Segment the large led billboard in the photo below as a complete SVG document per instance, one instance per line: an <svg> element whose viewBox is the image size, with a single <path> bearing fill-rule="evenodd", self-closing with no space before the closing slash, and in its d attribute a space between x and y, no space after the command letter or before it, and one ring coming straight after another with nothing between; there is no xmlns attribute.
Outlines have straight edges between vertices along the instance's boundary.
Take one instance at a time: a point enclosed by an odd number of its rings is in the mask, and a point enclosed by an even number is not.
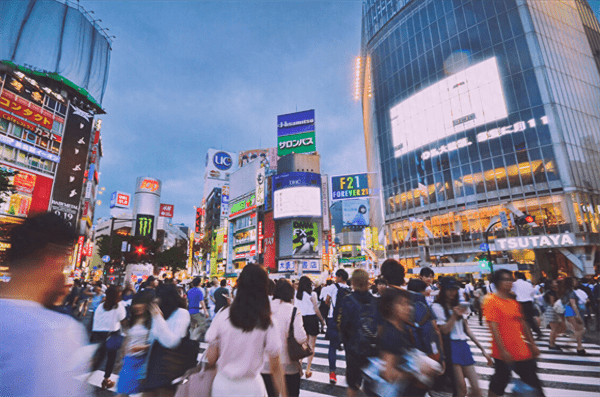
<svg viewBox="0 0 600 397"><path fill-rule="evenodd" d="M315 134L315 119L314 110L315 109L277 116L277 155L281 157L291 153L311 153L316 151Z"/></svg>
<svg viewBox="0 0 600 397"><path fill-rule="evenodd" d="M274 194L274 218L277 219L295 217L321 217L321 201L320 186L316 187L293 187L275 191Z"/></svg>
<svg viewBox="0 0 600 397"><path fill-rule="evenodd" d="M345 200L342 204L342 212L343 226L369 226L369 203L368 199L357 199L355 200Z"/></svg>
<svg viewBox="0 0 600 397"><path fill-rule="evenodd" d="M413 95L390 109L392 136L395 156L397 157L436 141L463 131L488 123L508 117L506 105L497 64L495 57L467 68L432 85Z"/></svg>

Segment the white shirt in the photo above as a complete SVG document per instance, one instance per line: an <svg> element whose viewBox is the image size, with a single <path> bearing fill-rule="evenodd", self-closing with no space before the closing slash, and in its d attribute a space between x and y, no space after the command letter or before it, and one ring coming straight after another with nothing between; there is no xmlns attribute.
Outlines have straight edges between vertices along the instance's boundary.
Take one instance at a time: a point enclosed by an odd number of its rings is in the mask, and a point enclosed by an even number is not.
<svg viewBox="0 0 600 397"><path fill-rule="evenodd" d="M517 279L513 284L512 290L516 295L516 300L519 302L532 302L535 294L535 290L531 283L521 279Z"/></svg>
<svg viewBox="0 0 600 397"><path fill-rule="evenodd" d="M217 363L217 372L232 380L243 379L255 379L262 369L265 355L270 357L280 355L282 348L281 334L275 321L265 330L255 328L249 333L233 326L229 318L230 308L228 307L220 311L215 317L206 334L207 343L218 343L219 356Z"/></svg>
<svg viewBox="0 0 600 397"><path fill-rule="evenodd" d="M574 291L577 296L579 300L579 305L585 305L586 302L589 298L586 292L582 290L578 289L574 290Z"/></svg>
<svg viewBox="0 0 600 397"><path fill-rule="evenodd" d="M298 373L299 369L298 362L292 363L288 355L287 341L292 314L294 306L290 303L284 302L279 299L275 299L271 301L272 320L278 324L279 335L281 340L282 352L280 356L281 364L286 374L293 374ZM303 326L302 314L298 309L294 318L293 330L295 339L299 343L303 343L307 341L307 336ZM270 374L269 357L265 355L265 362L261 373Z"/></svg>
<svg viewBox="0 0 600 397"><path fill-rule="evenodd" d="M22 300L0 299L0 396L83 396L93 394L83 382L74 381L73 377L87 372L93 350L85 354L86 333L84 327L71 317L47 309L35 302Z"/></svg>
<svg viewBox="0 0 600 397"><path fill-rule="evenodd" d="M465 332L464 328L463 319L456 321L454 326L450 334L450 340L467 340L468 338ZM435 314L438 325L445 325L449 319L446 316L444 309L439 303L434 303L432 306L432 310ZM452 314L452 312L449 313Z"/></svg>
<svg viewBox="0 0 600 397"><path fill-rule="evenodd" d="M303 316L315 315L316 314L313 301L317 303L317 296L314 290L310 296L305 292L302 293L302 300L297 299L295 294L294 296L296 299L294 304L301 312Z"/></svg>
<svg viewBox="0 0 600 397"><path fill-rule="evenodd" d="M94 313L93 324L92 330L96 332L112 332L120 330L120 322L126 318L126 311L125 304L122 300L118 304L117 308L107 311L104 308L104 303L101 303L96 309Z"/></svg>
<svg viewBox="0 0 600 397"><path fill-rule="evenodd" d="M187 334L190 323L190 315L187 309L178 308L172 313L170 317L166 320L161 316L152 317L152 323L149 340L151 345L156 339L164 347L172 349L177 347L180 343L181 339L185 337Z"/></svg>
<svg viewBox="0 0 600 397"><path fill-rule="evenodd" d="M322 292L322 296L324 296L325 301L329 295L331 297L331 301L328 316L328 318L333 318L333 312L336 304L338 289L335 283L323 288ZM338 284L340 288L345 288L349 288L348 284L340 283Z"/></svg>
<svg viewBox="0 0 600 397"><path fill-rule="evenodd" d="M427 286L425 291L430 295L426 295L425 298L428 305L429 306L431 307L433 304L435 300L435 299L439 293L439 289L434 290L431 286Z"/></svg>

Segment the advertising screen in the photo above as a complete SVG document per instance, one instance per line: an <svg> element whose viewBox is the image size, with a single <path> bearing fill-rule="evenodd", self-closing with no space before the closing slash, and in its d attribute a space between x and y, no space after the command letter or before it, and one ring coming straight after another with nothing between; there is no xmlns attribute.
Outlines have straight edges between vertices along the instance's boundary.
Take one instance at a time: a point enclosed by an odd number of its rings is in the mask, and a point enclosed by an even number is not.
<svg viewBox="0 0 600 397"><path fill-rule="evenodd" d="M265 267L272 269L276 268L276 250L275 227L275 222L273 216L273 212L267 212L264 216L264 237L263 235L264 253L263 262Z"/></svg>
<svg viewBox="0 0 600 397"><path fill-rule="evenodd" d="M312 110L308 110L294 113L277 116L277 123L278 137L303 133L306 132L315 131L315 113L313 108Z"/></svg>
<svg viewBox="0 0 600 397"><path fill-rule="evenodd" d="M279 136L277 139L278 143L278 150L277 154L281 157L291 153L311 153L316 151L315 134L314 130L309 132L292 135Z"/></svg>
<svg viewBox="0 0 600 397"><path fill-rule="evenodd" d="M434 84L413 95L390 109L392 136L395 155L397 157L441 139L478 126L498 120L506 118L508 115L497 64L494 57L465 69Z"/></svg>
<svg viewBox="0 0 600 397"><path fill-rule="evenodd" d="M147 237L152 238L153 234L154 224L154 216L150 215L138 214L137 217L136 222L135 237Z"/></svg>
<svg viewBox="0 0 600 397"><path fill-rule="evenodd" d="M277 219L293 217L321 217L321 200L320 187L294 187L292 188L284 189L274 192L274 218Z"/></svg>
<svg viewBox="0 0 600 397"><path fill-rule="evenodd" d="M160 204L160 206L159 215L164 217L173 218L174 214L174 206L170 204Z"/></svg>
<svg viewBox="0 0 600 397"><path fill-rule="evenodd" d="M246 199L233 203L229 206L230 210L230 218L246 213L255 208L256 208L256 197L254 193L253 195Z"/></svg>
<svg viewBox="0 0 600 397"><path fill-rule="evenodd" d="M319 256L319 231L317 222L293 221L292 224L292 256L299 256L303 257L310 256Z"/></svg>
<svg viewBox="0 0 600 397"><path fill-rule="evenodd" d="M300 172L291 172L275 175L273 177L273 189L276 190L285 189L290 187L307 186L314 186L316 187L321 185L321 175L316 173Z"/></svg>
<svg viewBox="0 0 600 397"><path fill-rule="evenodd" d="M266 149L257 149L242 151L239 154L239 159L238 164L240 168L258 158L261 164L262 164L266 167L273 169L277 169L277 161L276 148L268 148Z"/></svg>
<svg viewBox="0 0 600 397"><path fill-rule="evenodd" d="M83 188L84 175L92 133L93 115L82 110L72 105L69 105L67 121L61 149L63 154L57 169L53 193L51 211L62 216L74 227L78 210ZM63 155L68 152L70 155Z"/></svg>
<svg viewBox="0 0 600 397"><path fill-rule="evenodd" d="M366 199L358 199L356 200L347 200L342 203L342 217L344 226L369 226L369 201Z"/></svg>
<svg viewBox="0 0 600 397"><path fill-rule="evenodd" d="M371 173L363 173L359 174L355 174L335 176L331 176L331 200L352 199L364 197L378 196L379 192L378 185L377 174Z"/></svg>
<svg viewBox="0 0 600 397"><path fill-rule="evenodd" d="M229 175L238 169L238 154L234 152L229 152L213 149L209 149L207 153L205 167L205 179L229 180Z"/></svg>
<svg viewBox="0 0 600 397"><path fill-rule="evenodd" d="M131 200L131 198L130 194L117 191L116 191L112 193L110 203L110 208L129 208Z"/></svg>

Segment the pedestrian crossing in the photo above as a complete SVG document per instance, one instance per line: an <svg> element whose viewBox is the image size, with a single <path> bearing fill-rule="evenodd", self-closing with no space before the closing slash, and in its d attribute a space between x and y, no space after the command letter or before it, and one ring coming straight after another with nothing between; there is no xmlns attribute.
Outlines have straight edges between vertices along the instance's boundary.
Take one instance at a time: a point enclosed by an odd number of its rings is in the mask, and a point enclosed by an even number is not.
<svg viewBox="0 0 600 397"><path fill-rule="evenodd" d="M544 338L536 342L541 352L538 362L538 375L543 385L545 395L549 397L598 397L600 393L600 346L592 343L583 343L588 356L577 356L575 340L568 337L558 337L556 344L563 348L563 352L556 352L548 349L549 330L543 330ZM311 369L313 376L309 379L301 378L301 397L345 396L347 384L345 373L346 366L345 355L344 351L337 351L337 384L332 386L329 382L328 349L328 342L321 333L318 337ZM486 396L490 378L494 372L493 368L486 365L487 361L473 342L469 341L476 362L475 369L479 376L479 385ZM487 326L480 326L476 319L472 318L468 322L473 333L488 352L491 352L491 335ZM94 386L99 387L103 377L103 371L97 371L89 377L88 382ZM119 375L113 374L111 379L117 382ZM201 343L202 352L208 345ZM512 385L507 388L507 394L510 393ZM116 387L110 391L116 394ZM303 366L306 368L306 358Z"/></svg>

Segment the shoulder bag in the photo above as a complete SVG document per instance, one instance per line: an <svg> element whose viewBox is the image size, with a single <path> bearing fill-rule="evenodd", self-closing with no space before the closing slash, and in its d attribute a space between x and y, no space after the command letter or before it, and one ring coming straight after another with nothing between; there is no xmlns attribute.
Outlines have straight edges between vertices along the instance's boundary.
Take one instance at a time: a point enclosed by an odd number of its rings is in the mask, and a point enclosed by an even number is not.
<svg viewBox="0 0 600 397"><path fill-rule="evenodd" d="M207 353L210 347L205 350L205 351L200 361L201 361L200 365L193 367L185 373L178 384L176 393L174 397L210 397L211 395L212 385L217 372L216 366L209 366L206 360Z"/></svg>
<svg viewBox="0 0 600 397"><path fill-rule="evenodd" d="M174 349L170 349L163 347L157 339L151 347L146 376L143 386L144 390L149 390L164 387L169 387L172 381L182 376L187 370L196 366L198 362L198 357L200 349L199 342L191 340L188 335L182 339L178 347Z"/></svg>
<svg viewBox="0 0 600 397"><path fill-rule="evenodd" d="M287 341L288 354L291 361L297 361L309 356L313 354L312 350L307 342L301 344L295 339L294 332L294 321L296 314L297 308L294 306L292 314Z"/></svg>

